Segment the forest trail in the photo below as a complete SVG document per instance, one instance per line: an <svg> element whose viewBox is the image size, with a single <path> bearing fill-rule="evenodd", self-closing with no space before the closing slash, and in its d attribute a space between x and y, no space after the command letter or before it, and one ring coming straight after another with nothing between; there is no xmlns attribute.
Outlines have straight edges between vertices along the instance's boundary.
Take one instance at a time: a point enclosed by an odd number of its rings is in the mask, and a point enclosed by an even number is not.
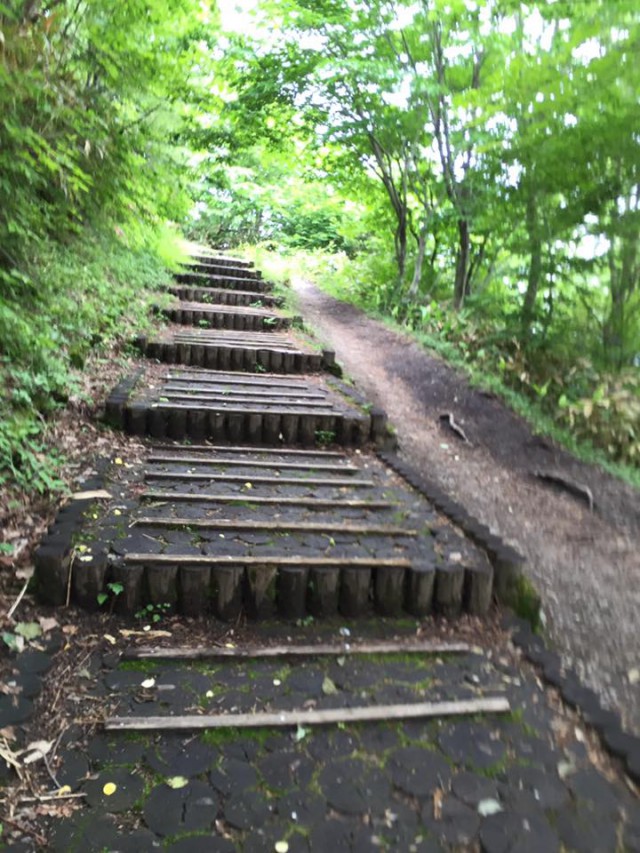
<svg viewBox="0 0 640 853"><path fill-rule="evenodd" d="M586 465L545 439L535 436L530 427L493 396L472 388L464 377L404 335L390 330L351 305L332 298L300 278L293 283L301 313L322 339L335 350L337 358L369 398L386 410L399 438L400 453L425 475L435 480L493 531L518 547L528 559L527 573L541 595L547 633L566 664L575 668L586 683L600 694L605 705L620 711L628 729L640 734L640 634L636 626L640 602L640 495L630 486L594 466ZM561 472L568 480L589 487L596 505L592 513L587 503L534 477L537 470ZM468 445L439 419L450 412L469 439Z"/></svg>

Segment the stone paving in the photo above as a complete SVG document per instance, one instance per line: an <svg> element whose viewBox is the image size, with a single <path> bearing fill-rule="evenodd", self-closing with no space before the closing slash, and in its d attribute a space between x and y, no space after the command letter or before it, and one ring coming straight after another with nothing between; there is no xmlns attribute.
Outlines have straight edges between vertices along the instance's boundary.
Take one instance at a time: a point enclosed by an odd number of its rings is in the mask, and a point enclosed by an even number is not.
<svg viewBox="0 0 640 853"><path fill-rule="evenodd" d="M67 595L89 610L108 600L117 611L153 626L177 609L193 617L199 640L220 629L220 620L256 619L253 641L286 646L277 659L141 660L121 642L107 652L98 642L74 688L75 720L60 737L55 768L57 782L85 795L81 806L66 819L43 822L53 851L352 851L482 851L486 853L618 853L640 850L640 808L620 765L601 752L596 736L540 680L499 630L477 645L442 653L411 652L405 645L417 636L436 639L443 625L453 642L460 613L487 614L492 600L494 566L483 552L428 500L370 450L354 451L355 437L382 438L386 422L345 386L315 378L282 377L282 373L332 368L331 354L299 349L289 331L246 331L246 321L231 319L233 331L171 328L141 347L151 359L212 369L176 367L158 377L158 364L122 381L107 407L112 420L150 438L141 454L116 458L88 488L106 488L109 500L84 499L64 510L42 545L36 564L41 593L50 603L63 603ZM486 699L506 697L510 712L318 726L236 728L233 715ZM201 320L192 300L211 290L229 317L257 315L242 293L269 295L270 285L245 261L203 258L178 277L181 287L197 286L197 293L183 292L183 322ZM16 657L14 696L0 698L0 725L27 725L40 684L57 678L63 655L50 648ZM110 731L105 718L161 720L163 726L213 713L229 715L229 727L175 732ZM323 640L343 644L337 653L293 658L286 647ZM352 654L355 646L393 636L401 642L394 654ZM294 424L285 418L303 404L309 411ZM347 448L312 447L329 436ZM336 427L339 409L352 423L348 430ZM11 849L41 849L27 838ZM240 401L255 414L254 421L232 401ZM263 352L273 375L264 376Z"/></svg>
<svg viewBox="0 0 640 853"><path fill-rule="evenodd" d="M311 658L302 662L251 660L215 662L131 662L94 658L95 681L88 694L108 701L113 713L127 716L343 707L355 704L413 702L422 699L460 699L499 694L509 698L512 714L458 719L418 720L290 729L226 730L156 734L104 732L85 744L75 729L68 735L61 779L87 794L86 805L71 819L58 823L52 833L51 849L64 853L77 850L272 851L283 841L289 851L433 851L460 850L594 853L598 851L637 850L640 842L640 808L631 793L594 767L584 735L559 708L551 707L539 681L510 658L476 649L456 655L351 655Z"/></svg>

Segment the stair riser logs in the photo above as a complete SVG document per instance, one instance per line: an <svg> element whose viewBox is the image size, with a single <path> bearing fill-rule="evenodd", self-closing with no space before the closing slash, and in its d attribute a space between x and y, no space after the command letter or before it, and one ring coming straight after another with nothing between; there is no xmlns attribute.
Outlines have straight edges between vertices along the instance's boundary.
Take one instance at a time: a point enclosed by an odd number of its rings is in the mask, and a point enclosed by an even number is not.
<svg viewBox="0 0 640 853"><path fill-rule="evenodd" d="M280 443L311 447L328 440L341 445L361 447L371 441L376 442L381 438L373 432L371 420L367 415L349 414L284 413L237 409L226 411L220 409L182 406L173 408L170 404L150 405L143 403L123 404L120 409L111 412L114 422L121 423L128 434L161 439L226 442L276 446Z"/></svg>
<svg viewBox="0 0 640 853"><path fill-rule="evenodd" d="M181 299L188 301L243 307L248 307L254 304L259 304L264 307L276 307L282 305L284 301L282 297L251 291L240 291L215 288L180 286L170 287L170 291Z"/></svg>
<svg viewBox="0 0 640 853"><path fill-rule="evenodd" d="M146 357L168 364L176 364L222 371L261 372L284 374L306 374L319 372L324 368L323 353L304 352L293 350L283 350L252 347L215 345L203 343L192 343L172 341L138 341L138 345Z"/></svg>
<svg viewBox="0 0 640 853"><path fill-rule="evenodd" d="M182 285L193 285L203 287L220 288L224 287L232 290L256 292L269 292L272 288L271 284L261 278L238 274L233 276L227 272L220 271L216 273L188 272L177 273L174 280Z"/></svg>
<svg viewBox="0 0 640 853"><path fill-rule="evenodd" d="M167 308L162 311L171 321L180 325L206 327L220 329L239 331L278 331L289 328L292 324L292 318L227 312L217 312L213 310L200 310L188 308Z"/></svg>

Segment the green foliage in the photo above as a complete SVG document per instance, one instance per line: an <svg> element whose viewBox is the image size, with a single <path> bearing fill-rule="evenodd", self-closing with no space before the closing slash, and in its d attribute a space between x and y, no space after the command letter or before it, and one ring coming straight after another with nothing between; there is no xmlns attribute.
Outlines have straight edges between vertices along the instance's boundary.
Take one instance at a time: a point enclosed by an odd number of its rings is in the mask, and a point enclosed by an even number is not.
<svg viewBox="0 0 640 853"><path fill-rule="evenodd" d="M18 301L11 292L0 291L0 404L3 414L0 424L0 487L12 482L21 488L41 492L55 491L63 487L54 473L60 462L60 455L48 448L46 440L47 418L71 397L79 395L78 374L89 353L119 337L125 337L132 323L138 324L147 313L151 297L149 289L162 286L168 281L167 273L157 255L157 233L148 227L147 233L132 245L112 231L87 233L64 244L43 240L35 248L26 268L32 287Z"/></svg>
<svg viewBox="0 0 640 853"><path fill-rule="evenodd" d="M158 604L149 603L135 613L135 617L140 620L150 622L155 624L161 621L163 617L167 615L171 608L171 605L167 603L156 603Z"/></svg>
<svg viewBox="0 0 640 853"><path fill-rule="evenodd" d="M640 467L640 377L637 371L628 371L614 376L606 375L599 376L597 386L591 395L571 403L565 394L559 400L559 420L569 426L577 437L589 440L595 445L603 447L611 457Z"/></svg>
<svg viewBox="0 0 640 853"><path fill-rule="evenodd" d="M107 592L102 592L97 595L97 602L100 607L109 599L111 595L111 606L113 607L116 598L123 593L124 587L122 583L116 582L107 583Z"/></svg>

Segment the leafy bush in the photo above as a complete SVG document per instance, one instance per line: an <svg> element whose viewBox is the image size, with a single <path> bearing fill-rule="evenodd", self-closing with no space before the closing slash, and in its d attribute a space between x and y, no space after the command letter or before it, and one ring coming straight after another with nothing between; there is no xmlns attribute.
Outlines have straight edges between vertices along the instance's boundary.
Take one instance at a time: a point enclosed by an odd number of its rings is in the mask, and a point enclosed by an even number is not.
<svg viewBox="0 0 640 853"><path fill-rule="evenodd" d="M564 394L559 401L559 420L567 424L579 438L587 439L597 446L603 447L612 458L640 467L640 377L637 371L628 371L619 375L599 376L599 382L593 394L571 403Z"/></svg>
<svg viewBox="0 0 640 853"><path fill-rule="evenodd" d="M147 227L145 237L132 246L112 231L100 234L89 232L63 245L52 241L40 241L34 251L27 270L31 287L20 299L9 290L0 291L0 404L3 414L0 424L0 487L12 482L24 489L45 492L61 486L54 473L59 460L47 450L43 439L48 416L78 392L77 371L82 367L89 352L129 333L132 324L139 326L147 317L152 290L168 282L168 275L158 253L168 254L166 234L161 249L156 230Z"/></svg>

